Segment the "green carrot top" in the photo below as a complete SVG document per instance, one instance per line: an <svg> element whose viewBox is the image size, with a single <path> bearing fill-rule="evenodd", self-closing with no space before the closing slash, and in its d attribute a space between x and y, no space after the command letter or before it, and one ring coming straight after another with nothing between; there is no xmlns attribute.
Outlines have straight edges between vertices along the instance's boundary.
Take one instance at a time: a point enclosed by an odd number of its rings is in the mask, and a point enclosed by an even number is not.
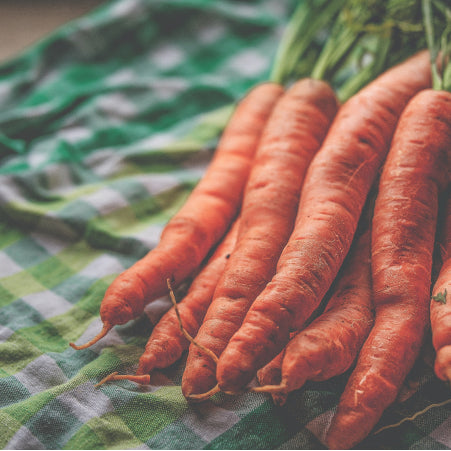
<svg viewBox="0 0 451 451"><path fill-rule="evenodd" d="M272 81L285 84L302 77L310 77L327 81L335 88L341 101L346 100L385 70L426 47L421 0L330 0L305 0L300 2L287 27L278 49L271 76Z"/></svg>
<svg viewBox="0 0 451 451"><path fill-rule="evenodd" d="M433 89L451 91L451 65L450 61L451 53L451 45L450 41L451 31L451 7L441 0L422 0L425 34L427 43L431 56L431 61Z"/></svg>

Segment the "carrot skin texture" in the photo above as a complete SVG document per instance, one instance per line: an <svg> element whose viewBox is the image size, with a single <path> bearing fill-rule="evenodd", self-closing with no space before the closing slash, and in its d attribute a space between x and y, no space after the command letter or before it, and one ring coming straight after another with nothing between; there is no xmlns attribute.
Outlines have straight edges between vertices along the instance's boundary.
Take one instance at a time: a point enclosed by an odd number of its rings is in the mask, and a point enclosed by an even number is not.
<svg viewBox="0 0 451 451"><path fill-rule="evenodd" d="M241 203L243 191L263 128L276 102L283 92L283 88L277 84L268 82L254 87L238 104L224 131L212 160L206 172L194 189L185 203L164 228L159 244L145 256L119 275L106 291L100 307L100 316L104 324L110 328L128 322L143 313L146 304L167 293L167 278L171 279L174 288L197 269L210 250L220 239L227 230L236 214Z"/></svg>
<svg viewBox="0 0 451 451"><path fill-rule="evenodd" d="M400 114L411 97L421 90L431 85L429 54L425 51L388 70L346 102L340 109L321 148L310 165L301 195L298 214L294 230L278 262L276 274L250 308L242 325L232 338L219 360L217 371L218 382L221 389L230 392L237 392L250 382L258 370L276 355L288 342L290 331L306 321L318 306L337 274L350 247L364 203L385 157Z"/></svg>
<svg viewBox="0 0 451 451"><path fill-rule="evenodd" d="M200 272L194 279L186 295L178 304L178 308L183 327L192 336L196 335L213 297L214 290L225 267L228 258L235 246L239 224L239 219L237 219ZM189 346L189 342L180 329L174 306L166 312L155 326L148 341L144 352L140 359L137 374L141 375L150 373L155 368L165 368L175 363Z"/></svg>
<svg viewBox="0 0 451 451"><path fill-rule="evenodd" d="M122 324L140 315L148 302L166 293L167 289L166 281L169 276L173 281L173 286L177 286L198 267L211 248L222 236L236 214L241 201L244 188L258 143L265 124L276 102L284 90L277 84L268 83L257 86L241 101L224 131L213 159L204 176L197 185L184 205L165 227L158 246L118 278L117 284L112 284L107 291L100 312L102 320L111 323Z"/></svg>
<svg viewBox="0 0 451 451"><path fill-rule="evenodd" d="M208 310L203 323L194 340L214 352L217 356L221 354L229 339L239 326L249 306L274 273L278 257L290 234L293 226L300 192L306 170L313 156L320 146L338 106L334 92L326 83L305 79L294 84L281 98L268 121L261 140L245 190L241 212L241 220L236 247L229 260L215 292L213 301ZM190 345L185 371L182 380L182 391L188 399L192 395L206 392L216 385L216 363L196 346Z"/></svg>
<svg viewBox="0 0 451 451"><path fill-rule="evenodd" d="M381 177L374 211L372 241L372 274L376 315L374 326L361 350L357 363L341 398L326 438L327 445L334 449L350 449L367 436L390 404L395 400L400 388L417 357L429 322L429 312L432 259L438 208L439 193L446 186L447 150L451 145L451 94L442 91L424 90L412 99L402 114Z"/></svg>
<svg viewBox="0 0 451 451"><path fill-rule="evenodd" d="M295 335L286 346L281 369L281 383L286 393L300 388L307 381L323 381L343 373L352 365L372 327L374 318L372 303L370 252L371 233L368 229L358 239L350 252L349 262L345 262L344 272L338 281L337 286L323 313L308 326Z"/></svg>
<svg viewBox="0 0 451 451"><path fill-rule="evenodd" d="M436 358L434 366L435 375L442 380L446 380L451 381L451 197L448 198L445 224L443 250L442 254L443 262L439 274L432 291L432 297L446 293L445 304L431 298L430 306L430 314L432 337L433 346L436 352Z"/></svg>

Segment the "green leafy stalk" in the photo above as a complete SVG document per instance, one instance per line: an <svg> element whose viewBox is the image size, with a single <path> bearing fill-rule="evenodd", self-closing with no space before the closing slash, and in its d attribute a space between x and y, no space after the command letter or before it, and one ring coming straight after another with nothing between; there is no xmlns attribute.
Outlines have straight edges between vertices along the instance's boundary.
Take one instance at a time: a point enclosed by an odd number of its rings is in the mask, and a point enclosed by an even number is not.
<svg viewBox="0 0 451 451"><path fill-rule="evenodd" d="M275 82L283 84L290 82L294 78L299 78L305 76L310 76L314 64L321 50L323 42L321 38L323 34L323 41L327 34L327 29L332 26L336 17L345 4L346 0L305 0L300 2L291 19L286 28L285 32L279 45L270 79Z"/></svg>
<svg viewBox="0 0 451 451"><path fill-rule="evenodd" d="M345 59L335 66L331 66L331 70L335 73L332 79L336 86L339 97L343 102L388 68L410 56L415 52L423 48L424 44L421 39L415 39L419 36L423 38L423 27L421 16L420 0L401 0L369 1L364 3L360 0L349 0L341 15L342 21L341 27L342 31L330 53L338 54L344 37L350 33L354 34L354 41L347 52ZM344 77L340 74L347 72L348 76ZM405 45L407 41L410 41L409 45Z"/></svg>
<svg viewBox="0 0 451 451"><path fill-rule="evenodd" d="M442 35L442 67L444 68L443 73L443 88L448 91L451 91L451 64L449 64L449 60L451 55L451 47L450 43L451 31L451 8L447 7L444 12L445 15L446 25L445 29Z"/></svg>
<svg viewBox="0 0 451 451"><path fill-rule="evenodd" d="M300 3L292 17L279 46L271 76L272 80L282 84L286 84L303 77L310 77L327 81L336 89L339 99L344 101L387 68L398 63L425 46L421 6L421 0L328 0L305 0Z"/></svg>
<svg viewBox="0 0 451 451"><path fill-rule="evenodd" d="M376 75L381 73L386 67L386 63L390 49L390 39L378 39L376 43L375 50L373 53L372 61L368 64L364 66L353 76L348 78L339 89L338 95L340 99L348 99L373 79L374 79Z"/></svg>
<svg viewBox="0 0 451 451"><path fill-rule="evenodd" d="M439 71L437 66L438 60L439 48L436 44L433 22L432 1L430 0L423 0L423 9L425 32L426 39L428 47L430 53L432 74L432 83L434 88L439 90L442 89L442 78Z"/></svg>
<svg viewBox="0 0 451 451"><path fill-rule="evenodd" d="M451 8L440 0L423 0L422 3L425 34L427 44L431 57L431 64L433 87L434 89L451 91L451 66L450 62L451 50L450 40L451 34Z"/></svg>
<svg viewBox="0 0 451 451"><path fill-rule="evenodd" d="M360 35L350 28L343 28L341 25L339 20L337 20L330 37L326 43L312 71L311 76L317 79L326 79L330 78L331 74L335 73L343 60L355 44ZM341 42L339 48L337 48L337 42Z"/></svg>
<svg viewBox="0 0 451 451"><path fill-rule="evenodd" d="M387 68L400 62L425 46L423 24L420 0L341 0L301 0L290 21L282 38L275 60L271 77L273 81L283 84L287 84L299 78L310 77L327 81L335 88L341 101L346 100Z"/></svg>

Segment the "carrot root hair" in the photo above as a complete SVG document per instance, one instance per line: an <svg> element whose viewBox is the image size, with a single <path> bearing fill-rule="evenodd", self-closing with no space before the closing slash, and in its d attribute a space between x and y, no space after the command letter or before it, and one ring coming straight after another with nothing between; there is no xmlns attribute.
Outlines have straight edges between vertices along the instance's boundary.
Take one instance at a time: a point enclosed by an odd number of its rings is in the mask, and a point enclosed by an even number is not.
<svg viewBox="0 0 451 451"><path fill-rule="evenodd" d="M101 331L93 339L82 345L76 345L75 343L71 342L69 344L73 349L80 350L85 349L91 346L97 342L105 336L112 329L113 325L109 323L105 322Z"/></svg>
<svg viewBox="0 0 451 451"><path fill-rule="evenodd" d="M167 284L169 291L170 298L174 308L179 325L180 329L189 342L200 349L204 352L217 364L219 358L211 350L205 347L196 341L186 330L183 325L178 308L177 302L171 285L169 277L167 280ZM188 401L196 402L200 402L205 401L212 397L216 393L220 392L219 386L215 385L212 389L204 393L196 394L191 394L186 397Z"/></svg>
<svg viewBox="0 0 451 451"><path fill-rule="evenodd" d="M145 385L149 385L150 383L150 375L146 374L147 375L119 375L118 372L113 372L101 380L99 383L95 384L95 387L98 387L102 385L107 382L115 381L120 380L127 380L140 384Z"/></svg>
<svg viewBox="0 0 451 451"><path fill-rule="evenodd" d="M266 385L254 387L250 389L251 392L262 393L271 393L275 394L284 393L287 391L287 386L284 384L281 384L277 385Z"/></svg>
<svg viewBox="0 0 451 451"><path fill-rule="evenodd" d="M177 302L171 285L170 279L168 277L167 281L167 285L169 290L170 298L174 308L179 325L180 329L187 340L207 354L217 365L218 357L211 350L205 347L196 341L186 330L183 325L178 308Z"/></svg>
<svg viewBox="0 0 451 451"><path fill-rule="evenodd" d="M196 394L192 394L187 396L187 400L189 401L200 402L205 401L212 397L215 394L220 392L219 386L215 385L213 388L208 391L204 393Z"/></svg>
<svg viewBox="0 0 451 451"><path fill-rule="evenodd" d="M287 392L287 387L284 383L279 385L266 385L257 387L253 387L248 390L249 392L262 393L273 393L278 394ZM210 390L204 393L199 394L195 394L187 396L187 399L191 401L195 401L199 402L204 401L208 399L215 394L221 391L217 385ZM232 392L224 392L226 394L231 395L235 395L238 393Z"/></svg>
<svg viewBox="0 0 451 451"><path fill-rule="evenodd" d="M398 427L399 426L405 422L414 420L419 416L425 413L431 409L435 407L440 407L451 403L451 399L446 400L439 403L435 403L428 406L420 411L416 412L416 413L409 417L404 418L398 422L394 424L389 425L382 427L376 431L375 431L373 435L375 435L385 430Z"/></svg>

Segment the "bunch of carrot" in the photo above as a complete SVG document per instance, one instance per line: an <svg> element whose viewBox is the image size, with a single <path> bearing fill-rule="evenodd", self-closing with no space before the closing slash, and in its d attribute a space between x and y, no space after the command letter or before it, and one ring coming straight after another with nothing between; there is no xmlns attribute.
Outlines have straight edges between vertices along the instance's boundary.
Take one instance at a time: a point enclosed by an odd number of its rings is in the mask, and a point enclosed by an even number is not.
<svg viewBox="0 0 451 451"><path fill-rule="evenodd" d="M235 394L244 390L271 393L276 403L283 403L290 392L301 388L307 380L325 380L353 369L326 437L329 448L350 448L365 438L397 395L420 350L428 327L432 328L433 343L437 351L436 373L439 378L451 380L451 203L448 198L446 221L440 221L439 198L449 196L451 157L451 94L434 83L442 71L432 46L386 70L341 105L329 83L305 77L285 89L280 83L270 82L254 87L237 107L224 132L210 167L183 207L166 226L159 245L145 257L119 276L107 290L100 311L105 329L95 338L76 350L92 345L113 327L137 317L150 302L194 275L188 294L162 317L153 330L135 376L112 374L106 380L128 379L149 384L151 370L172 365L189 349L182 384L182 392L189 401L203 401L219 391ZM438 279L431 285L434 245L438 239L442 244L443 263ZM250 385L256 378L261 385Z"/></svg>

